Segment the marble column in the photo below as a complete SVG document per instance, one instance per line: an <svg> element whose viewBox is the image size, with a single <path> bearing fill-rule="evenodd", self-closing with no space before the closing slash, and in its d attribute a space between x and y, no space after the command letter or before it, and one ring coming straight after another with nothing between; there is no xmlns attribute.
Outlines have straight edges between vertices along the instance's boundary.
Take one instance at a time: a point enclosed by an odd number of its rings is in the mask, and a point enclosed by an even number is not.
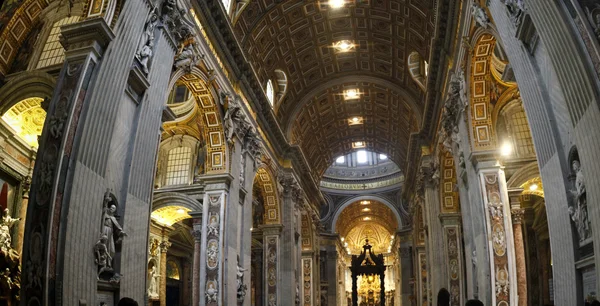
<svg viewBox="0 0 600 306"><path fill-rule="evenodd" d="M294 305L297 280L296 276L298 272L296 272L298 259L296 255L298 250L296 240L297 226L297 222L295 214L295 207L300 206L303 201L302 191L299 186L298 183L291 173L281 173L279 178L284 188L283 192L281 210L282 229L281 238L281 260L287 264L281 265L281 283L278 289L281 292L289 292L292 298L280 301L277 305Z"/></svg>
<svg viewBox="0 0 600 306"><path fill-rule="evenodd" d="M172 244L168 241L168 237L163 236L163 240L160 244L160 281L159 294L160 306L167 306L166 303L167 269L167 255L168 249Z"/></svg>
<svg viewBox="0 0 600 306"><path fill-rule="evenodd" d="M263 237L264 263L263 267L265 275L264 284L264 293L263 297L265 305L283 305L285 301L291 300L292 292L285 292L285 297L280 289L281 273L281 268L282 264L280 264L281 258L280 243L282 227L281 225L260 225L259 227L263 232ZM290 263L284 263L284 265L288 265Z"/></svg>
<svg viewBox="0 0 600 306"><path fill-rule="evenodd" d="M527 298L527 274L526 265L525 248L522 224L523 223L524 211L521 207L521 195L523 191L522 189L512 189L508 191L510 202L513 229L515 253L517 280L518 305L528 305Z"/></svg>
<svg viewBox="0 0 600 306"><path fill-rule="evenodd" d="M480 181L484 196L484 205L486 209L486 218L490 249L491 288L495 288L495 292L492 296L492 305L517 305L518 301L516 268L515 257L515 248L512 223L510 216L510 208L505 176L503 169L500 167L497 161L489 161L478 164Z"/></svg>
<svg viewBox="0 0 600 306"><path fill-rule="evenodd" d="M399 289L400 303L402 305L411 305L411 298L413 294L411 282L414 278L413 270L412 251L413 248L409 231L403 231L399 236L400 241L399 256L401 276L400 279L400 291Z"/></svg>
<svg viewBox="0 0 600 306"><path fill-rule="evenodd" d="M198 306L200 302L200 297L199 292L200 288L199 284L200 278L200 256L201 250L202 228L202 216L201 212L189 212L190 216L192 216L193 220L193 227L191 233L194 239L194 250L192 260L192 306Z"/></svg>
<svg viewBox="0 0 600 306"><path fill-rule="evenodd" d="M24 236L26 217L29 200L29 191L30 179L29 177L24 180L23 184L25 184L23 190L22 199L19 211L17 217L22 219L18 224L18 230L16 240L16 249L18 253L22 255L22 251L24 240Z"/></svg>

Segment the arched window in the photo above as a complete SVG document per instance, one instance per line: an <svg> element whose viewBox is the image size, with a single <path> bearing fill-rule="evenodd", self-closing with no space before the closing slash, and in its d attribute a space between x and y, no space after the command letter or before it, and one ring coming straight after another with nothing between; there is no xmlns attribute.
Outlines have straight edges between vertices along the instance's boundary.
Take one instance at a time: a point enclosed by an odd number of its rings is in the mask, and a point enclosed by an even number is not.
<svg viewBox="0 0 600 306"><path fill-rule="evenodd" d="M53 25L49 35L44 46L38 62L36 68L42 68L59 64L62 64L64 60L64 49L62 45L59 41L60 27L64 25L70 24L78 21L80 16L73 16L64 18L58 21Z"/></svg>
<svg viewBox="0 0 600 306"><path fill-rule="evenodd" d="M190 147L178 147L171 149L168 153L168 157L166 175L166 185L173 185L188 184L190 179L191 161L191 156L192 152Z"/></svg>
<svg viewBox="0 0 600 306"><path fill-rule="evenodd" d="M266 94L269 101L272 107L274 104L274 98L275 98L274 94L274 90L273 85L271 80L268 80L266 87Z"/></svg>

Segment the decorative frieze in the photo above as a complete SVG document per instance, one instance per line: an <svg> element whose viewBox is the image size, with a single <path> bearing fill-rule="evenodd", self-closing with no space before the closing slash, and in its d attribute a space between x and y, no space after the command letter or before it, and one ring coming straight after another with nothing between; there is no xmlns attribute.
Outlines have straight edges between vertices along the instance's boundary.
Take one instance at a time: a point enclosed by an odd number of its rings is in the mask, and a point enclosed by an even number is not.
<svg viewBox="0 0 600 306"><path fill-rule="evenodd" d="M488 212L486 216L488 230L490 234L491 259L490 260L492 274L492 287L496 291L492 300L494 306L507 306L515 303L517 297L516 286L516 278L515 255L513 243L511 219L507 214L510 213L505 183L501 182L504 178L503 174L501 170L481 172L482 187L484 194L484 200Z"/></svg>
<svg viewBox="0 0 600 306"><path fill-rule="evenodd" d="M462 305L461 296L462 298L462 264L460 248L461 242L459 235L460 230L458 226L448 226L444 228L444 232L446 239L447 256L448 264L449 288L451 299L451 306L458 306Z"/></svg>
<svg viewBox="0 0 600 306"><path fill-rule="evenodd" d="M220 247L220 225L220 219L222 196L221 194L207 194L208 198L206 240L206 272L205 297L206 305L215 306L219 305L219 298L218 294L220 290L218 284L221 252Z"/></svg>

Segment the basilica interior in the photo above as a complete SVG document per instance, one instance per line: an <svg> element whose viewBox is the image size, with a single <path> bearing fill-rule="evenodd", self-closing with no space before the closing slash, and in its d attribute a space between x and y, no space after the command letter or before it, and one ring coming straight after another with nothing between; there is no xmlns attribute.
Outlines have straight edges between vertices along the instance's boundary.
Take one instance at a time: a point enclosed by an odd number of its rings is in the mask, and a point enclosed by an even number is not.
<svg viewBox="0 0 600 306"><path fill-rule="evenodd" d="M461 306L474 299L493 306L578 306L598 300L600 259L600 187L600 141L600 2L589 0L5 0L0 9L0 306L116 306L126 296L145 306L323 306L328 305ZM440 298L445 289L450 301Z"/></svg>

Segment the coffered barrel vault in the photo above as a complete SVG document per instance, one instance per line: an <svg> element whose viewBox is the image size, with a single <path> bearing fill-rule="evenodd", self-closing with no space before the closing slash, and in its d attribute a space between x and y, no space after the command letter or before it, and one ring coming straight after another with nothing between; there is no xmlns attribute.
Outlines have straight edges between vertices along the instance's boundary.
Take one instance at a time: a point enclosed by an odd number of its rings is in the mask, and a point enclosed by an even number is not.
<svg viewBox="0 0 600 306"><path fill-rule="evenodd" d="M300 145L313 169L313 175L321 176L335 155L349 153L352 141L365 141L368 149L388 154L401 168L405 167L410 133L417 132L424 106L419 103L423 98L424 92L410 76L407 61L409 54L416 51L424 60L429 58L429 46L434 34L435 10L434 1L399 0L391 1L374 0L346 1L347 5L341 8L330 8L327 1L251 1L235 21L234 31L258 77L260 84L266 86L267 81L276 79L275 69L284 71L288 79L287 93L284 99L274 106L277 117L282 127L287 128L288 140ZM356 89L359 93L358 99L346 102L342 95L345 89ZM361 126L348 126L348 119L353 116L362 116L365 123ZM342 41L346 41L352 46L346 51L333 48Z"/></svg>

